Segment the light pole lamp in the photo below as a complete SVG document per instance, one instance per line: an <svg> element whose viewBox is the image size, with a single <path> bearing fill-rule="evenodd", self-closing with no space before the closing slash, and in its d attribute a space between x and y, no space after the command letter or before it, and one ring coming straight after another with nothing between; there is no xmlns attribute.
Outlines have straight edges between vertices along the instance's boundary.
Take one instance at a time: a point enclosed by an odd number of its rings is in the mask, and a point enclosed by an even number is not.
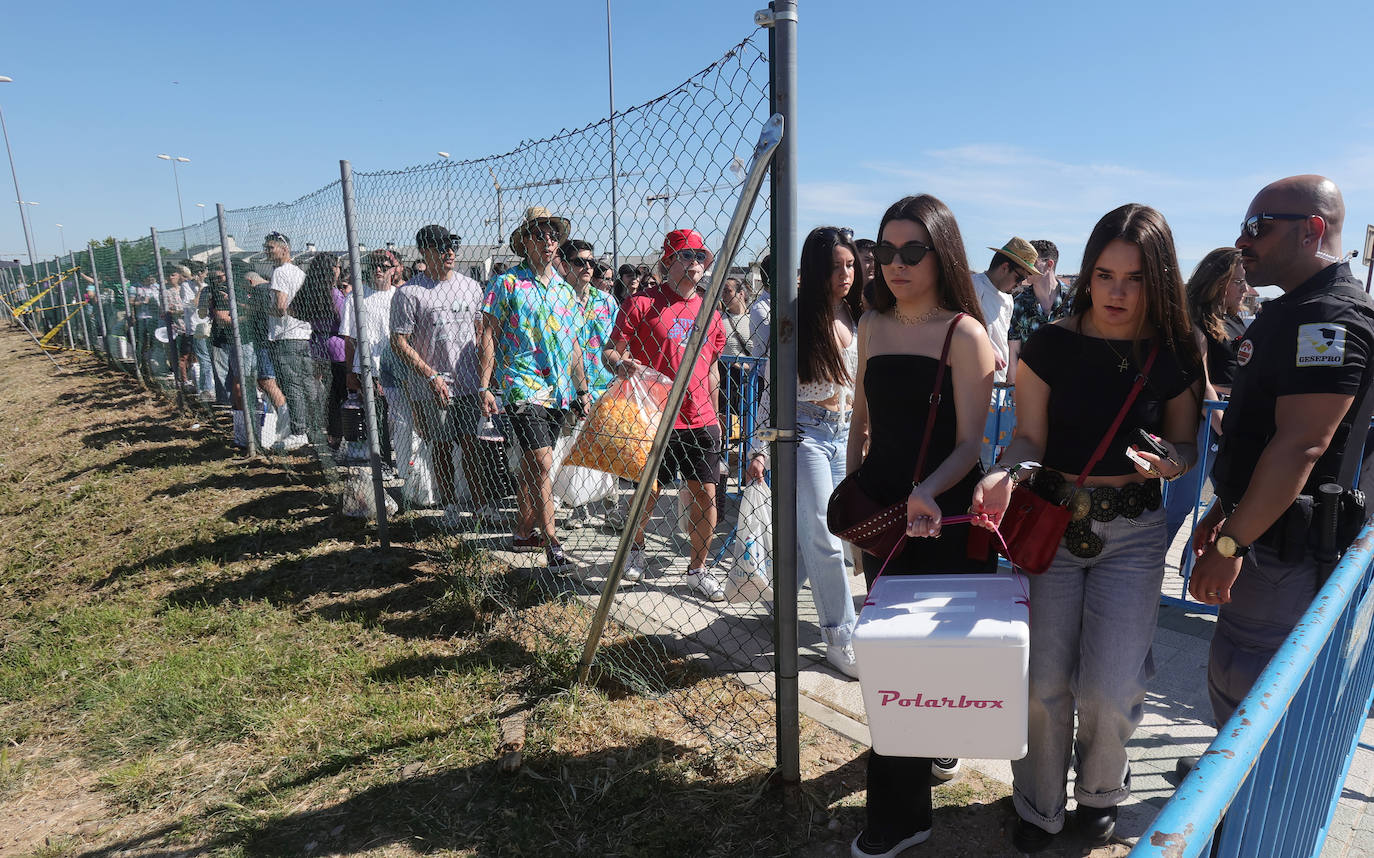
<svg viewBox="0 0 1374 858"><path fill-rule="evenodd" d="M209 259L209 240L206 231L206 220L205 211L206 205L201 203L196 203L195 206L201 209L200 217L202 218L201 225L202 240L205 248L206 256L207 263Z"/></svg>
<svg viewBox="0 0 1374 858"><path fill-rule="evenodd" d="M156 158L168 161L171 163L176 191L179 215L183 239L183 255L186 255L187 247L183 208L179 186L179 179L177 171L177 163L190 163L190 159L185 157L175 156L164 153L156 154Z"/></svg>
<svg viewBox="0 0 1374 858"><path fill-rule="evenodd" d="M65 246L64 225L60 223L55 224L59 230L60 244L63 255L67 255L67 251Z"/></svg>
<svg viewBox="0 0 1374 858"><path fill-rule="evenodd" d="M16 200L18 204L28 257L31 266L36 264L36 257L31 235L28 225L21 192L18 184L17 173L2 110L0 110L0 131L3 135L16 193ZM13 82L13 78L0 74L0 83L8 83Z"/></svg>

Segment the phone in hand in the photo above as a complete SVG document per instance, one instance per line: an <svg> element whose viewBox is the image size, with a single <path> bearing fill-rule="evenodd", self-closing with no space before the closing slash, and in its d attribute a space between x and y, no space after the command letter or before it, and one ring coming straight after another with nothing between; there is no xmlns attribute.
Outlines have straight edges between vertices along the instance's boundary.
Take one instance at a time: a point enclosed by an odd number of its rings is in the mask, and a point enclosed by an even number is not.
<svg viewBox="0 0 1374 858"><path fill-rule="evenodd" d="M1167 458L1167 450L1162 441L1141 428L1137 428L1133 434L1133 447L1149 452L1162 459ZM1129 447L1125 451L1127 458L1142 468L1149 469L1153 467L1152 463L1139 456L1134 450Z"/></svg>

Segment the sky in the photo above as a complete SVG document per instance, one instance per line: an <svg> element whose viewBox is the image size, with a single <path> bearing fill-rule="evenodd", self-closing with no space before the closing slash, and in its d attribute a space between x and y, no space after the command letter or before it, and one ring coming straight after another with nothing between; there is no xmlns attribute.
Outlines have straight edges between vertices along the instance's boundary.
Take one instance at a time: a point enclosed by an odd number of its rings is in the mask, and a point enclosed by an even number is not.
<svg viewBox="0 0 1374 858"><path fill-rule="evenodd" d="M801 0L798 34L799 229L835 223L872 238L884 208L907 193L931 192L949 204L959 222L975 271L1013 234L1058 244L1061 273L1078 270L1084 241L1097 219L1125 201L1160 208L1172 226L1185 275L1210 248L1232 244L1252 195L1270 180L1298 173L1325 173L1341 187L1347 204L1344 250L1361 249L1374 213L1374 5L1367 0L1139 3L893 2ZM434 162L440 149L460 160L509 151L521 142L589 124L608 113L605 0L365 3L69 3L10 3L0 93L18 175L40 258L110 235L131 238L178 225L176 192L163 152L192 159L177 170L188 224L221 202L229 209L296 199L337 179L341 157L363 172ZM765 3L700 0L687 6L612 0L616 108L623 109L671 89L754 31L753 12ZM0 212L0 258L24 257L23 235L11 200Z"/></svg>

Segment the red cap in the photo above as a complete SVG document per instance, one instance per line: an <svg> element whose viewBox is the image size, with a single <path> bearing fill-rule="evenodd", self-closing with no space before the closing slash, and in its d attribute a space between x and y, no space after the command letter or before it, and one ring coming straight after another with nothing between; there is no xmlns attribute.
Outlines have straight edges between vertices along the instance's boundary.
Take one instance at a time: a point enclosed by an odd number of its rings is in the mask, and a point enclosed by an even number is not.
<svg viewBox="0 0 1374 858"><path fill-rule="evenodd" d="M693 229L679 229L666 233L661 262L665 269L671 262L671 257L679 251L687 249L696 249L706 251L707 257L704 268L709 269L714 262L714 253L705 246L702 236Z"/></svg>

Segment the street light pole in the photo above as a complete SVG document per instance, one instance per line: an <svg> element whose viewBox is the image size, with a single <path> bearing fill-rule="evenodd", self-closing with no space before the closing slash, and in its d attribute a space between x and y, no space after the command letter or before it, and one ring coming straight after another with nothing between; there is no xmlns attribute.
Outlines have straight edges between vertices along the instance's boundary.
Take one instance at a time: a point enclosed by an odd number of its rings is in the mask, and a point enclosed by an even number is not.
<svg viewBox="0 0 1374 858"><path fill-rule="evenodd" d="M179 186L179 180L176 163L189 163L191 159L162 153L156 155L157 158L168 161L171 163L174 176L180 221L183 240L183 255L187 256L187 246L184 217L184 214Z"/></svg>
<svg viewBox="0 0 1374 858"><path fill-rule="evenodd" d="M0 109L0 131L3 135L16 193L16 200L18 204L30 265L36 265L36 255L24 208L24 203L17 179L17 174L2 109ZM0 83L6 83L13 82L12 77L0 75Z"/></svg>
<svg viewBox="0 0 1374 858"><path fill-rule="evenodd" d="M67 251L65 246L64 225L58 222L56 225L59 230L60 244L63 255L67 255Z"/></svg>
<svg viewBox="0 0 1374 858"><path fill-rule="evenodd" d="M201 213L202 220L201 225L202 240L205 247L206 257L207 263L209 259L209 241L206 229L205 204L199 203L194 204L202 210Z"/></svg>

